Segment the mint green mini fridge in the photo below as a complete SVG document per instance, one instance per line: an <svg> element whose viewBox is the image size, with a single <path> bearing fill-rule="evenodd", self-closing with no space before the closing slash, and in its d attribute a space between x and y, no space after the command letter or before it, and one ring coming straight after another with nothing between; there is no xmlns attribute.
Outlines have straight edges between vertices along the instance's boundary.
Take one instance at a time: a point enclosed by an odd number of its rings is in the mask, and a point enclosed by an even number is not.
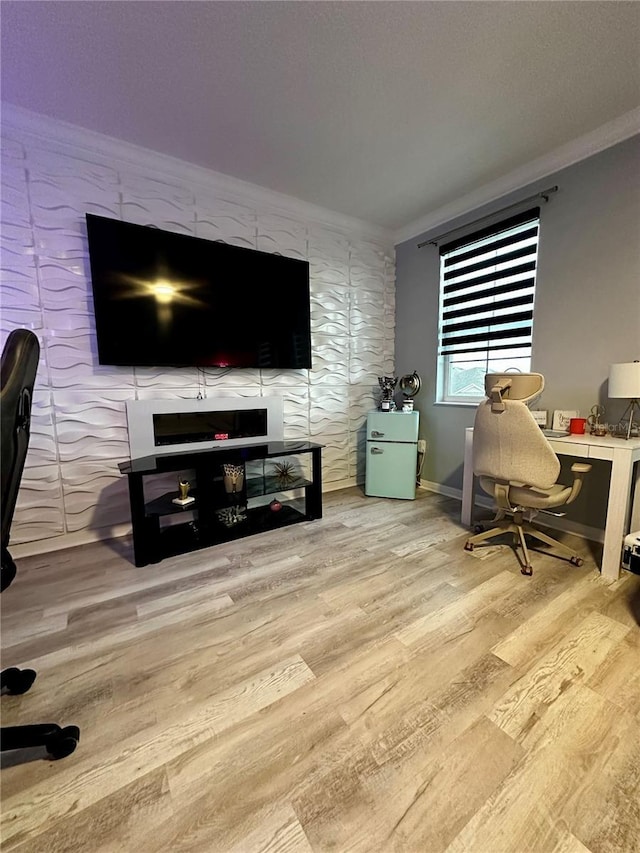
<svg viewBox="0 0 640 853"><path fill-rule="evenodd" d="M385 412L375 411L368 414L367 423L365 490L366 496L374 496L405 499L415 499L417 472L417 457L419 418L419 412Z"/></svg>

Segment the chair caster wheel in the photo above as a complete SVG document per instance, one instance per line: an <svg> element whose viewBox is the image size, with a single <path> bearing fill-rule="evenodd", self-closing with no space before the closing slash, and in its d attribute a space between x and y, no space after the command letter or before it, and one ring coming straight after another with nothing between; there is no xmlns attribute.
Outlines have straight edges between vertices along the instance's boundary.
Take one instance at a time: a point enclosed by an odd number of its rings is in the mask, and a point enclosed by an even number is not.
<svg viewBox="0 0 640 853"><path fill-rule="evenodd" d="M583 565L585 561L581 558L576 556L570 558L570 562L575 566L579 567Z"/></svg>
<svg viewBox="0 0 640 853"><path fill-rule="evenodd" d="M80 736L80 732L78 726L67 726L54 733L47 738L45 746L49 758L56 760L63 758L74 752L78 743Z"/></svg>
<svg viewBox="0 0 640 853"><path fill-rule="evenodd" d="M533 572L533 568L530 566L525 567L521 568L521 574L525 575L526 576L532 576Z"/></svg>
<svg viewBox="0 0 640 853"><path fill-rule="evenodd" d="M464 550L468 551L472 551L474 550L474 546L473 543L467 542L466 542L464 546Z"/></svg>
<svg viewBox="0 0 640 853"><path fill-rule="evenodd" d="M474 533L478 534L483 533L485 529L484 525L480 524L476 524L473 528Z"/></svg>
<svg viewBox="0 0 640 853"><path fill-rule="evenodd" d="M28 669L21 670L15 667L10 667L2 672L2 690L10 695L20 695L28 691L34 682L36 677L36 670Z"/></svg>

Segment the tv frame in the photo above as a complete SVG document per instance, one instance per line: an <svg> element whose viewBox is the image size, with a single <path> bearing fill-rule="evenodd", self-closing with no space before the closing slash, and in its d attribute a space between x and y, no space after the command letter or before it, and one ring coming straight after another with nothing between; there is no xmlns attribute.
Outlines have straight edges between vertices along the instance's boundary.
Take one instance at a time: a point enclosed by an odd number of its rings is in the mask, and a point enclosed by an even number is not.
<svg viewBox="0 0 640 853"><path fill-rule="evenodd" d="M90 272L99 365L134 367L191 367L273 369L311 369L311 308L309 262L301 259L116 219L86 212ZM150 356L144 357L140 335L146 331ZM141 246L138 254L130 250L137 236ZM294 293L294 302L286 300L286 287ZM254 299L252 312L241 314ZM159 293L158 287L168 289L168 294ZM230 282L229 286L220 285L220 279ZM117 316L128 305L130 310ZM164 281L158 277L162 268ZM286 334L280 325L286 323Z"/></svg>

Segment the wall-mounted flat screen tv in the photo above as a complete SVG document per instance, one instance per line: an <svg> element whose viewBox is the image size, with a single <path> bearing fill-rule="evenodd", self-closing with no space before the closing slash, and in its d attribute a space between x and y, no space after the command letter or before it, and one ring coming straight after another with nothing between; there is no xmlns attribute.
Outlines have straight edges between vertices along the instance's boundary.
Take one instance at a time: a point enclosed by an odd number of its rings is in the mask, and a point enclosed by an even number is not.
<svg viewBox="0 0 640 853"><path fill-rule="evenodd" d="M306 261L93 215L86 215L99 363L105 365L136 366L201 366L271 368L311 368L309 265Z"/></svg>

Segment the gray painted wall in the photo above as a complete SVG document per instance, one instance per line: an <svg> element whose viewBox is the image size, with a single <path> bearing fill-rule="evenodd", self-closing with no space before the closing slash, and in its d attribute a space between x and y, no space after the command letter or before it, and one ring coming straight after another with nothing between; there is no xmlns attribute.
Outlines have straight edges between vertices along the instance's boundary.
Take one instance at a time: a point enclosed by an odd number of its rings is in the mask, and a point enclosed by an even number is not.
<svg viewBox="0 0 640 853"><path fill-rule="evenodd" d="M607 398L608 365L640 358L640 136L636 136L437 229L396 246L396 365L399 375L417 369L424 383L415 404L421 415L421 437L427 439L428 451L421 478L451 489L461 489L464 429L473 423L475 407L434 404L436 387L439 258L436 246L416 247L420 242L465 224L557 183L559 190L542 209L539 260L535 309L532 369L545 375L546 389L537 407L544 409L577 409L586 416L597 401L606 407L606 420L616 421L621 417L626 402ZM575 522L602 527L608 486L608 463L596 464L577 503L569 510Z"/></svg>

